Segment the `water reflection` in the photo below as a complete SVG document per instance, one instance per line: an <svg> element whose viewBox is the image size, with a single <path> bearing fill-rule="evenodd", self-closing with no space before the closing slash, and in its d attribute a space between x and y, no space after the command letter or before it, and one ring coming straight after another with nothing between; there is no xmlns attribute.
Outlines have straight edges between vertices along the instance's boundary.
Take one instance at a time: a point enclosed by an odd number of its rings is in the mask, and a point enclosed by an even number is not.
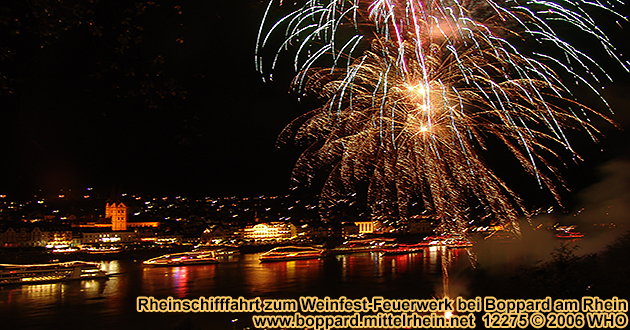
<svg viewBox="0 0 630 330"><path fill-rule="evenodd" d="M396 275L399 274L406 273L411 270L411 266L414 264L422 263L423 253L421 252L414 252L414 253L398 255L386 256L381 256L384 262L388 263L390 269L392 274L393 274L392 278L396 278Z"/></svg>
<svg viewBox="0 0 630 330"><path fill-rule="evenodd" d="M315 281L322 276L324 259L317 259L297 260L259 263L258 258L259 254L240 256L246 258L242 261L249 265L248 270L245 274L245 281L250 289L247 293L251 296L271 296L273 293L281 291L290 292L300 292L308 289L310 283Z"/></svg>
<svg viewBox="0 0 630 330"><path fill-rule="evenodd" d="M101 269L105 271L106 273L111 274L117 274L122 272L121 264L119 260L110 260L108 261L102 261L101 264Z"/></svg>
<svg viewBox="0 0 630 330"><path fill-rule="evenodd" d="M185 298L191 293L194 287L203 287L212 286L211 282L214 278L217 265L212 264L206 265L183 266L175 267L150 267L142 266L142 282L141 280L142 291L149 295L155 295L160 296L169 295L175 298Z"/></svg>
<svg viewBox="0 0 630 330"><path fill-rule="evenodd" d="M8 286L0 291L0 295L3 304L11 305L12 304L24 304L29 306L33 306L47 303L62 304L72 297L76 296L80 296L84 299L91 299L99 296L102 294L107 283L105 279L88 280L77 282L53 283L29 285L17 285Z"/></svg>
<svg viewBox="0 0 630 330"><path fill-rule="evenodd" d="M104 292L107 280L102 279L77 282L54 283L30 285L15 285L0 288L0 317L3 321L3 325L11 326L13 320L25 320L24 329L31 323L35 325L47 323L50 318L54 319L59 315L73 314L78 310L89 309ZM19 329L23 327L20 321ZM107 312L103 310L99 313Z"/></svg>
<svg viewBox="0 0 630 330"><path fill-rule="evenodd" d="M336 255L335 259L341 263L342 267L342 281L346 282L355 280L364 277L381 277L384 269L379 253L371 252L364 252L366 253L344 254Z"/></svg>
<svg viewBox="0 0 630 330"><path fill-rule="evenodd" d="M128 329L152 327L162 329L172 329L185 318L196 324L198 328L208 328L208 324L218 324L210 329L232 329L231 319L240 318L239 324L250 318L246 315L223 315L219 313L207 313L184 315L176 313L152 314L135 312L135 300L137 296L153 296L157 298L195 298L201 296L226 296L252 298L296 298L300 296L338 297L343 295L352 298L380 295L390 298L428 298L434 295L441 280L441 255L446 252L453 265L457 265L460 259L468 261L465 252L437 248L411 254L391 256L382 256L377 253L366 253L339 255L329 255L321 259L260 263L257 254L244 254L222 258L219 264L172 267L144 267L141 262L113 260L102 262L102 269L116 275L104 280L0 287L0 318L7 321L8 328L32 329L47 328L62 321L77 324L96 324L90 328L105 329Z"/></svg>

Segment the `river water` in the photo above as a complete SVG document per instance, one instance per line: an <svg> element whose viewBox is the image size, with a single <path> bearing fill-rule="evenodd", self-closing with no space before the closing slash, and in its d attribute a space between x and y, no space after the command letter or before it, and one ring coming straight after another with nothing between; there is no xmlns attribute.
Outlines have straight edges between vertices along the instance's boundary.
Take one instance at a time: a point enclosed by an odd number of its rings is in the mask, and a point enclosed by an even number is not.
<svg viewBox="0 0 630 330"><path fill-rule="evenodd" d="M34 285L20 285L0 287L0 316L3 329L213 329L223 330L253 328L250 313L140 313L136 311L136 296L154 296L157 300L169 297L194 299L199 297L222 296L269 299L296 299L302 296L311 296L336 298L343 296L354 299L368 297L427 299L442 295L441 253L447 253L451 271L470 266L466 251L462 249L445 250L433 248L424 252L395 256L380 256L376 253L366 253L339 255L330 255L318 260L305 260L263 263L259 263L259 254L244 254L222 258L219 264L172 267L143 267L140 260L120 260L102 261L102 268L108 272L119 274L108 279Z"/></svg>

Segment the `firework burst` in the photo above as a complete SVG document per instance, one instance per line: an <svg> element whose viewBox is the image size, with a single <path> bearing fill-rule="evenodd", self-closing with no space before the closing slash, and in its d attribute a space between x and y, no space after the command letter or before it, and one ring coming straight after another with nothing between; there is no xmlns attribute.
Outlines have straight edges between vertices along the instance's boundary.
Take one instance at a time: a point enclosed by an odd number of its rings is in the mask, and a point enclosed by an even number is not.
<svg viewBox="0 0 630 330"><path fill-rule="evenodd" d="M321 194L322 208L326 209L344 196L355 194L363 183L367 183L367 197L373 216L394 215L404 222L409 215L409 203L415 198L421 199L425 209L442 221L444 230L465 232L469 205L478 203L499 223L518 234L518 216L527 213L519 197L484 161L482 153L488 151L488 141L500 141L528 173L560 201L557 186L564 184L553 164L560 156L556 150L563 149L578 158L565 133L568 129L581 129L595 138L599 133L588 117L601 115L576 101L562 77L570 77L600 95L593 84L610 78L597 62L559 37L555 29L558 24L582 31L596 42L627 71L629 66L617 56L610 40L597 26L587 9L593 9L621 18L611 7L620 1L532 1L378 0L372 1L310 0L266 29L267 15L275 2L270 3L260 31L256 59L258 69L264 74L268 67L259 54L268 47L272 36L284 30L284 38L269 67L274 69L282 51L295 44L294 65L296 72L292 88L303 95L315 95L322 100L322 106L299 117L286 127L279 137L279 143L295 142L306 147L293 169L293 180L297 183L309 183L325 168L329 174ZM547 52L531 50L532 42ZM315 67L318 61L327 63L327 67ZM364 50L361 55L353 56L358 49Z"/></svg>

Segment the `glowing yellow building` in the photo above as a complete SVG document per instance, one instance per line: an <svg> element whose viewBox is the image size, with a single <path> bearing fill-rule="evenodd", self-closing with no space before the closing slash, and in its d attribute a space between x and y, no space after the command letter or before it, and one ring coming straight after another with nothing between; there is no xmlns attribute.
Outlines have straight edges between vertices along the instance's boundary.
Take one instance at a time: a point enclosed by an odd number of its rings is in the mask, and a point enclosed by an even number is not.
<svg viewBox="0 0 630 330"><path fill-rule="evenodd" d="M243 230L243 239L262 240L274 240L291 239L297 235L297 231L295 226L291 223L277 222L272 222L268 223L262 223L251 225L246 226Z"/></svg>
<svg viewBox="0 0 630 330"><path fill-rule="evenodd" d="M124 203L120 202L108 202L106 205L105 218L111 218L111 226L113 231L123 231L127 230L128 214L128 207Z"/></svg>
<svg viewBox="0 0 630 330"><path fill-rule="evenodd" d="M359 233L362 234L370 233L374 233L375 228L374 223L373 221L358 221L360 222L355 222L353 223L359 227Z"/></svg>

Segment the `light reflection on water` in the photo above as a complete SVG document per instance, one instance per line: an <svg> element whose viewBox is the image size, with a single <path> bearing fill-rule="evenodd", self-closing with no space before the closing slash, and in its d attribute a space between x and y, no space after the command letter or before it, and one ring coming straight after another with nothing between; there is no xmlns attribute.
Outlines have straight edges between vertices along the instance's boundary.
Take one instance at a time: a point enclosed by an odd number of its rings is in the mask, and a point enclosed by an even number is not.
<svg viewBox="0 0 630 330"><path fill-rule="evenodd" d="M301 260L296 260L281 262L270 262L262 263L258 262L258 254L252 255L245 255L246 261L251 266L245 273L245 281L249 289L246 293L247 296L254 297L259 296L268 297L273 296L274 292L302 292L308 289L310 283L318 278L321 274L323 270L323 260L319 259Z"/></svg>
<svg viewBox="0 0 630 330"><path fill-rule="evenodd" d="M432 249L419 253L391 256L380 256L376 253L333 255L321 259L260 263L257 254L248 254L226 257L218 264L172 267L143 267L141 263L127 260L104 261L101 268L116 275L104 280L0 287L0 317L9 328L30 329L81 329L135 329L140 328L171 329L192 324L195 328L210 329L232 329L231 319L240 318L239 329L246 327L251 316L225 313L137 313L135 304L136 296L153 296L159 299L171 296L175 298L193 298L213 296L226 296L252 298L297 298L305 295L322 297L329 296L333 298L344 296L351 298L369 297L379 295L388 298L414 298L425 299L434 296L441 280L440 256L444 249ZM451 250L452 267L467 267L468 261L463 252Z"/></svg>
<svg viewBox="0 0 630 330"><path fill-rule="evenodd" d="M213 285L212 282L215 276L216 265L203 265L172 267L141 267L142 276L140 284L144 295L157 296L167 295L176 298L185 298L189 296L195 288L202 288Z"/></svg>

